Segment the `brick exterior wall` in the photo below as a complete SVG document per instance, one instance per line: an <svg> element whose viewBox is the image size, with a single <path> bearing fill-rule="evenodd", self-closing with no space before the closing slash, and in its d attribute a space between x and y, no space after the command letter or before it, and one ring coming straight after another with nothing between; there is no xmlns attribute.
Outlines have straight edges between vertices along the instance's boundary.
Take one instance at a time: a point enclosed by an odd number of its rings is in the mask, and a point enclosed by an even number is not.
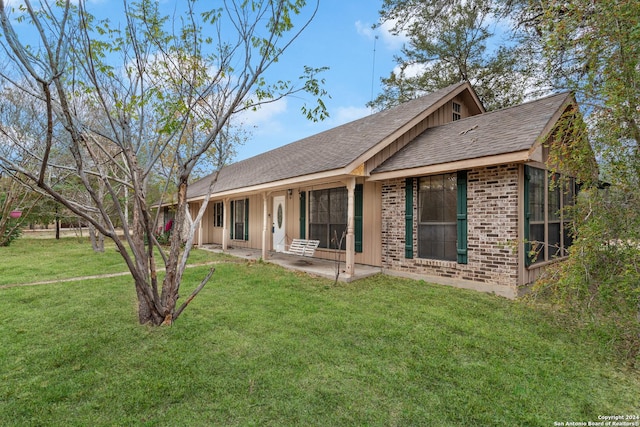
<svg viewBox="0 0 640 427"><path fill-rule="evenodd" d="M414 259L405 259L405 179L400 179L383 182L382 192L383 227L382 234L382 262L383 268L394 271L434 276L455 280L463 280L492 285L506 286L513 289L517 286L518 274L518 262L516 248L518 233L518 164L473 169L468 172L468 186L467 190L468 204L468 264L459 264L453 261L444 261L419 258L417 237L418 221L418 210L417 178L414 182L413 235Z"/></svg>

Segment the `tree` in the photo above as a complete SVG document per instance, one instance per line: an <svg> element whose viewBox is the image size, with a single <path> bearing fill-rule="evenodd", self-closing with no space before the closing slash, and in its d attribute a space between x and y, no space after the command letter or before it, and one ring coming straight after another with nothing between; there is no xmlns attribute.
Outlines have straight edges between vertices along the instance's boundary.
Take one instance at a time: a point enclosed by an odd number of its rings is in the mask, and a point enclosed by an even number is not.
<svg viewBox="0 0 640 427"><path fill-rule="evenodd" d="M316 105L302 108L309 119L323 119L327 114L321 99L325 94L317 75L322 69L305 67L299 84L289 81L268 82L266 73L282 56L313 17L318 5L307 10L305 0L285 1L224 1L216 9L206 9L206 4L195 1L176 3L173 20L161 12L159 3L151 0L124 3L122 27L117 27L107 20L98 20L89 13L85 1L41 2L35 7L27 0L14 17L5 2L0 0L0 22L8 65L0 76L43 111L44 133L31 136L39 142L31 151L22 139L14 141L14 150L37 161L37 168L23 168L8 156L0 156L0 162L5 170L20 173L24 180L47 194L114 242L132 274L138 300L139 323L172 324L210 279L213 269L182 304L178 305L179 293L186 262L193 245L193 237L206 207L205 202L194 219L188 214L186 194L192 172L205 153L214 145L233 116L240 112L297 92L306 92L312 96ZM154 204L147 197L148 184L162 161L172 163L177 191L175 229L168 250L164 250L155 238ZM49 183L48 176L78 180L87 198L74 197L77 192ZM167 274L160 284L155 249L159 250ZM126 217L127 206L121 198L120 188L126 188L131 199L131 219ZM116 225L124 227L124 242L117 236ZM37 42L28 41L27 27L37 36ZM108 206L114 207L115 215L110 214Z"/></svg>
<svg viewBox="0 0 640 427"><path fill-rule="evenodd" d="M20 236L22 224L29 220L34 210L42 204L43 198L27 186L22 184L17 180L12 178L12 173L0 171L0 246L8 246L14 240ZM11 158L13 162L24 168L32 167L33 163L29 157L20 155L12 150L12 141L40 131L36 119L39 114L38 110L24 100L17 91L5 88L0 93L0 123L14 123L10 130L0 126L0 155Z"/></svg>
<svg viewBox="0 0 640 427"><path fill-rule="evenodd" d="M546 0L522 15L530 17L544 50L547 66L554 78L554 87L573 90L584 108L587 125L584 135L589 137L599 163L602 180L607 183L607 190L592 188L582 194L576 215L576 239L568 262L563 265L558 276L540 285L559 301L617 321L633 356L640 353L640 198L638 191L640 180L640 3L636 1L604 0L600 1L574 0L559 2ZM575 170L586 170L585 158L575 152L552 152L552 162L568 165Z"/></svg>
<svg viewBox="0 0 640 427"><path fill-rule="evenodd" d="M501 2L490 0L427 0L385 0L380 14L382 22L393 22L393 34L404 34L409 42L402 48L402 54L396 57L397 67L388 78L382 79L383 91L370 105L382 108L386 108L461 81L471 82L486 108L491 110L521 103L526 95L532 93L538 69L529 49L525 49L515 38L508 39L510 33L508 28L501 29L497 27L498 18L502 17L506 10Z"/></svg>

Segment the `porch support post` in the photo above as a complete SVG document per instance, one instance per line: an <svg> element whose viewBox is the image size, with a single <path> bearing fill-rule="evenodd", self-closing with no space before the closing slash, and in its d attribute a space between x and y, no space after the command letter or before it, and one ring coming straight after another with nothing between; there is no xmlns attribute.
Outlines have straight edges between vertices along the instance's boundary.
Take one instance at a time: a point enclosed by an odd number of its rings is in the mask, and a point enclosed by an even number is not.
<svg viewBox="0 0 640 427"><path fill-rule="evenodd" d="M203 243L203 220L201 220L198 225L197 236L197 246L202 247ZM201 202L198 206L197 210L198 212L202 204ZM192 218L193 220L193 215Z"/></svg>
<svg viewBox="0 0 640 427"><path fill-rule="evenodd" d="M229 212L230 206L229 199L225 198L223 201L223 222L222 243L222 247L223 251L227 251L230 235L229 231L230 221L230 216Z"/></svg>
<svg viewBox="0 0 640 427"><path fill-rule="evenodd" d="M268 241L269 237L268 220L268 196L267 192L263 192L263 221L262 244L262 259L264 260L268 259Z"/></svg>
<svg viewBox="0 0 640 427"><path fill-rule="evenodd" d="M347 223L346 246L346 258L345 265L346 263L345 276L348 277L353 277L355 266L355 194L356 178L352 177L347 181L348 201L348 214Z"/></svg>

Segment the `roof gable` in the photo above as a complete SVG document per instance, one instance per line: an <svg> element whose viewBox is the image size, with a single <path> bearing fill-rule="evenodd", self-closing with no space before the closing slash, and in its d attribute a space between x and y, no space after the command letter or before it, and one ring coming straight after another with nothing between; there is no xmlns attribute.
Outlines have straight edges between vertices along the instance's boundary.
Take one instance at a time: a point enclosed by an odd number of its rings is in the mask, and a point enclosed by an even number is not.
<svg viewBox="0 0 640 427"><path fill-rule="evenodd" d="M212 193L218 193L330 171L353 169L395 138L398 133L404 132L408 125L425 117L433 107L439 105L442 101L466 90L474 96L473 91L468 83L458 83L384 111L356 120L222 168ZM211 180L211 175L190 185L187 198L199 197L206 194ZM478 105L479 111L483 107Z"/></svg>
<svg viewBox="0 0 640 427"><path fill-rule="evenodd" d="M521 152L530 152L534 147L550 130L569 103L574 102L571 93L561 93L516 106L471 117L428 129L386 161L372 171L372 175L449 163L478 158Z"/></svg>

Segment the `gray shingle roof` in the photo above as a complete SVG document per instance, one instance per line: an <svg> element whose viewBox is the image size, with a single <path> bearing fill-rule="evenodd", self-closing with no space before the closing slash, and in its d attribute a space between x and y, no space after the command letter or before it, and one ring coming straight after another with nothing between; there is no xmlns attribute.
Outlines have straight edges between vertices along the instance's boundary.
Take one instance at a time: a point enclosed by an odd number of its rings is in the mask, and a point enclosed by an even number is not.
<svg viewBox="0 0 640 427"><path fill-rule="evenodd" d="M217 193L292 178L343 168L350 164L376 145L447 96L467 84L458 83L395 107L334 128L256 156L224 167L221 171L213 191ZM206 177L188 186L188 199L205 195L211 178Z"/></svg>
<svg viewBox="0 0 640 427"><path fill-rule="evenodd" d="M538 139L543 136L544 131L554 116L572 96L570 93L562 93L512 107L474 116L428 129L401 150L372 171L372 174L416 168L490 156L517 152L531 149Z"/></svg>

